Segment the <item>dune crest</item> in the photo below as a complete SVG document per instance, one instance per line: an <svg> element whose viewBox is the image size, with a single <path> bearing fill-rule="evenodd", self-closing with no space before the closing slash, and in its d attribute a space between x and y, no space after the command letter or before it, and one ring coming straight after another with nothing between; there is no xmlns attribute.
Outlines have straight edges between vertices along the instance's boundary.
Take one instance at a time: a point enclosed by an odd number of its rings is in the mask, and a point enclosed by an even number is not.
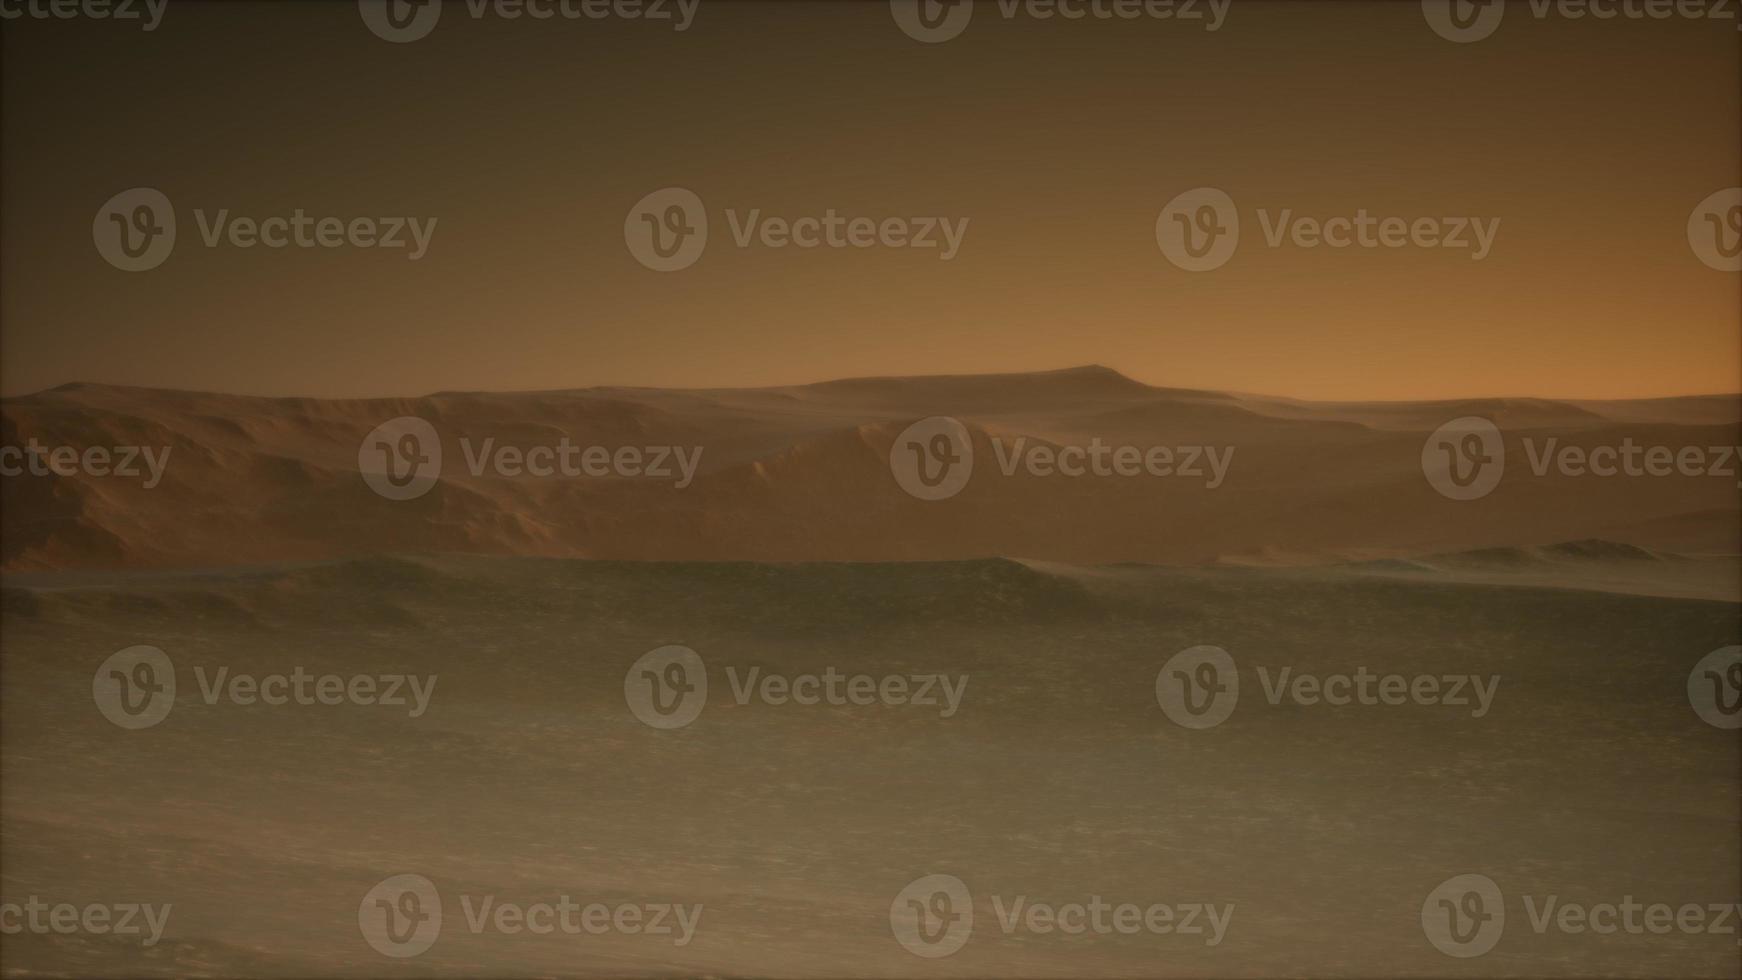
<svg viewBox="0 0 1742 980"><path fill-rule="evenodd" d="M1537 476L1519 439L1559 445L1734 446L1742 441L1742 397L1725 396L1622 402L1481 399L1412 403L1317 403L1247 394L1151 387L1103 366L1024 374L861 378L765 389L670 390L620 387L510 393L446 392L411 398L344 399L274 398L78 383L0 402L5 446L146 447L167 455L160 482L84 474L5 477L0 562L4 570L211 566L427 553L682 561L926 561L1004 557L1083 564L1307 564L1358 559L1400 559L1601 539L1618 547L1714 556L1740 552L1735 479ZM1422 443L1437 426L1465 414L1492 419L1510 441L1505 481L1487 498L1460 503L1437 494L1421 474ZM372 491L360 475L359 446L373 427L402 415L426 420L441 437L441 479L416 500L392 501ZM974 444L973 476L956 496L932 502L904 492L891 471L891 447L912 422L938 415L960 419ZM564 446L607 454L634 448L650 475L539 474L496 468L492 454ZM1073 447L1162 452L1182 472L1193 459L1204 473L1068 475L1029 464ZM658 453L669 474L650 474Z"/></svg>

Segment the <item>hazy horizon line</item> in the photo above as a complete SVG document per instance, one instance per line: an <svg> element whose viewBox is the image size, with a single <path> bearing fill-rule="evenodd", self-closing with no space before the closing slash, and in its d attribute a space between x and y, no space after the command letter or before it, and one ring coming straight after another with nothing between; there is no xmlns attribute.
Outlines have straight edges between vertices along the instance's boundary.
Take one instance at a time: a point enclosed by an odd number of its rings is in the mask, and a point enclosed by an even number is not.
<svg viewBox="0 0 1742 980"><path fill-rule="evenodd" d="M1615 402L1638 402L1742 397L1742 386L1735 390L1623 396L1554 396L1534 394L1469 394L1408 398L1316 398L1248 390L1146 382L1123 370L1096 361L1059 368L1005 371L849 375L802 382L737 385L594 384L567 387L493 388L448 388L412 394L318 395L231 391L75 379L22 393L0 393L0 402L20 401L77 388L129 389L138 391L254 399L347 402L422 399L453 395L534 395L616 390L679 393L768 391L853 383L1034 378L1048 376L1098 373L1154 391L1258 398L1306 404L1342 404L1393 405L1472 401Z"/></svg>

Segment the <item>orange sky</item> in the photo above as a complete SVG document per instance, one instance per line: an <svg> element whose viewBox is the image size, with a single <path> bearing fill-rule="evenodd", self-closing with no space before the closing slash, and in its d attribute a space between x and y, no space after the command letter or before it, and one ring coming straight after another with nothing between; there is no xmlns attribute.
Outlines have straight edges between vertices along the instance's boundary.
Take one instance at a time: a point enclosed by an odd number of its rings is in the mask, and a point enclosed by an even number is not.
<svg viewBox="0 0 1742 980"><path fill-rule="evenodd" d="M1619 397L1742 390L1742 294L1737 277L1700 264L1685 231L1694 205L1742 175L1742 70L1734 22L1537 20L1517 3L1492 38L1454 45L1427 28L1418 3L1237 3L1215 33L1182 22L1008 19L984 2L960 38L925 45L902 34L885 3L704 3L687 31L636 21L472 19L455 3L427 39L391 45L366 30L354 4L173 3L154 32L112 23L12 21L4 31L4 220L0 264L0 390L14 395L73 380L260 393L347 396L614 384L734 387L859 375L1009 371L1103 362L1149 383L1343 399L1396 399L1495 394ZM410 262L403 250L204 247L194 210L267 218L301 209L311 216L436 218L427 256ZM843 216L968 218L960 250L735 247L727 212L819 217L831 208ZM1491 250L1268 247L1260 213L1500 219ZM178 245L162 267L134 274L109 267L92 244L92 219L111 194L140 185L161 189L177 208ZM1240 208L1241 248L1222 269L1192 274L1171 264L1156 245L1156 215L1177 193L1203 185L1224 189ZM624 218L643 195L670 185L692 189L709 209L709 246L692 268L663 274L640 266L624 244Z"/></svg>

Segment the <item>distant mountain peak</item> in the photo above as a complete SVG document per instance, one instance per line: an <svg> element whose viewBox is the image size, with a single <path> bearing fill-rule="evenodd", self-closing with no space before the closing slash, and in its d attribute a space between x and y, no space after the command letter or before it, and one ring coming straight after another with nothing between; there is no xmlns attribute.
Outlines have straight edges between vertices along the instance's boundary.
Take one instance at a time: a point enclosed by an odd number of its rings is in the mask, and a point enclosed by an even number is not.
<svg viewBox="0 0 1742 980"><path fill-rule="evenodd" d="M1100 364L1088 364L1058 370L1053 372L1041 372L1090 377L1099 377L1131 383L1138 383L1116 369Z"/></svg>
<svg viewBox="0 0 1742 980"><path fill-rule="evenodd" d="M1108 367L1097 363L1060 369L959 374L862 376L836 379L805 386L816 388L881 385L965 385L976 386L1033 383L1056 384L1062 382L1080 385L1086 384L1127 389L1146 389L1150 387Z"/></svg>

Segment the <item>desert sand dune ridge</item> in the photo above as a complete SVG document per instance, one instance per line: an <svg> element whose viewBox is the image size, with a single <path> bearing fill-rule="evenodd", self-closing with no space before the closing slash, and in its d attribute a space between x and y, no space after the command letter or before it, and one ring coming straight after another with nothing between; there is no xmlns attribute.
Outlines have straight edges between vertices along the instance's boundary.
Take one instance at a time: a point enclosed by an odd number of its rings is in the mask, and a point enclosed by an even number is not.
<svg viewBox="0 0 1742 980"><path fill-rule="evenodd" d="M428 552L644 560L859 561L967 559L1008 556L1083 564L1127 562L1193 564L1280 554L1299 562L1409 557L1488 547L1530 547L1595 537L1649 549L1707 555L1740 553L1736 478L1596 478L1531 471L1544 446L1730 447L1742 442L1742 396L1708 396L1623 402L1490 398L1410 403L1328 403L1146 385L1105 367L1022 374L864 378L764 389L606 388L351 399L261 397L78 383L0 402L0 442L7 446L150 447L167 454L160 484L114 476L17 475L4 479L0 569L51 569L206 566ZM696 454L692 479L507 475L480 463L490 451L556 445L564 440L577 447L685 447ZM1437 494L1421 473L1422 443L1437 426L1463 415L1490 419L1507 437L1507 478L1485 499L1460 503ZM923 501L904 493L891 473L890 450L908 424L939 414L960 419L974 443L973 479L951 500ZM359 447L373 427L402 415L424 419L441 435L441 481L417 500L391 501L373 493L360 477ZM1030 473L1019 451L1089 445L1167 448L1182 469L1190 452L1200 475L1074 478ZM1227 460L1219 482L1204 466L1205 451Z"/></svg>

